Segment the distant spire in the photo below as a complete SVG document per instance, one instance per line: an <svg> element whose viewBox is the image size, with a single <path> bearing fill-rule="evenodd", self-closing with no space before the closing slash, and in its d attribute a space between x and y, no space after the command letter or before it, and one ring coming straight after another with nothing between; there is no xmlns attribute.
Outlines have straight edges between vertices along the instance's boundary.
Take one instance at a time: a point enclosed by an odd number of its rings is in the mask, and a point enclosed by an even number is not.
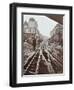
<svg viewBox="0 0 74 90"><path fill-rule="evenodd" d="M28 26L28 24L26 20L24 23L25 26Z"/></svg>

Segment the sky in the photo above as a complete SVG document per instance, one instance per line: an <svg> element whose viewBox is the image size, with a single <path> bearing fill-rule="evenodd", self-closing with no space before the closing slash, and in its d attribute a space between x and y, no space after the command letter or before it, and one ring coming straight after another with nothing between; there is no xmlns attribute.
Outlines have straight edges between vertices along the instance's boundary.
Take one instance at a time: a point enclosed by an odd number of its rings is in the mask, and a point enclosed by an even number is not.
<svg viewBox="0 0 74 90"><path fill-rule="evenodd" d="M43 35L49 37L50 37L50 31L53 30L54 27L56 26L57 22L51 19L44 15L29 15L25 14L27 15L24 14L24 23L26 19L27 22L29 19L29 18L33 18L37 21L38 27L39 32Z"/></svg>

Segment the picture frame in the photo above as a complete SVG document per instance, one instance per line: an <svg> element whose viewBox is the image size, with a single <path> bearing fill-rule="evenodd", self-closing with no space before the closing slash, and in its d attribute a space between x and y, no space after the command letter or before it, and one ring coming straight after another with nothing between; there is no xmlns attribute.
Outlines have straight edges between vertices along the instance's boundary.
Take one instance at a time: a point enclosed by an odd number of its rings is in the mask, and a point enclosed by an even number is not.
<svg viewBox="0 0 74 90"><path fill-rule="evenodd" d="M10 71L10 79L9 83L11 87L21 87L32 86L51 85L68 84L72 84L72 6L50 5L33 4L21 3L11 3L10 6L10 61L9 65Z"/></svg>

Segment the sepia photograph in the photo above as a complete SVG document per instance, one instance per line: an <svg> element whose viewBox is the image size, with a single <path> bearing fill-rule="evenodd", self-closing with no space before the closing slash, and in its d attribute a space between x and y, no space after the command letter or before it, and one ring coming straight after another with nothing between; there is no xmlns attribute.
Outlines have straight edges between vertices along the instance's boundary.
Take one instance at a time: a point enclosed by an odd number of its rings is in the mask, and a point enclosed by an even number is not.
<svg viewBox="0 0 74 90"><path fill-rule="evenodd" d="M23 13L22 16L22 76L25 75L30 75L47 74L63 74L63 19L64 15L54 14L41 15L31 14L27 14Z"/></svg>

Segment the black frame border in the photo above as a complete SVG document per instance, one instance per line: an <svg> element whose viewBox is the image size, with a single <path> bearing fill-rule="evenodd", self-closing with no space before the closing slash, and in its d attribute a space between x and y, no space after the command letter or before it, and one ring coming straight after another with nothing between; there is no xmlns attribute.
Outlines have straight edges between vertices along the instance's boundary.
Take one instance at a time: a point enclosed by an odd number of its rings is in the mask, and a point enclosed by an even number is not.
<svg viewBox="0 0 74 90"><path fill-rule="evenodd" d="M10 26L10 37L9 35L10 39L10 47L9 48L10 52L10 56L9 71L10 69L9 77L10 75L9 80L9 85L12 87L22 87L26 86L24 87L29 86L34 86L49 85L55 85L59 84L57 85L62 84L71 84L72 82L72 6L64 6L50 5L35 4L21 3L12 3L12 5L11 3L9 7L10 11L10 24L9 22ZM17 55L16 57L17 53L16 47L17 45L16 41L17 43L17 37L16 39L17 35L16 27L18 27L16 25L17 21L16 23L17 19L16 21L17 14L16 16L17 11L17 7L26 7L37 8L50 9L48 8L55 9L65 10L63 9L68 10L69 10L70 23L69 26L70 27L69 30L70 28L69 33L70 36L69 41L70 39L69 46L70 46L69 49L70 50L69 55L69 67L70 65L69 70L69 80L63 81L58 81L46 82L42 82L28 83L21 83L17 84L16 80L17 81L16 73L17 75L16 71L17 73L16 67L17 63L16 59L17 61Z"/></svg>

